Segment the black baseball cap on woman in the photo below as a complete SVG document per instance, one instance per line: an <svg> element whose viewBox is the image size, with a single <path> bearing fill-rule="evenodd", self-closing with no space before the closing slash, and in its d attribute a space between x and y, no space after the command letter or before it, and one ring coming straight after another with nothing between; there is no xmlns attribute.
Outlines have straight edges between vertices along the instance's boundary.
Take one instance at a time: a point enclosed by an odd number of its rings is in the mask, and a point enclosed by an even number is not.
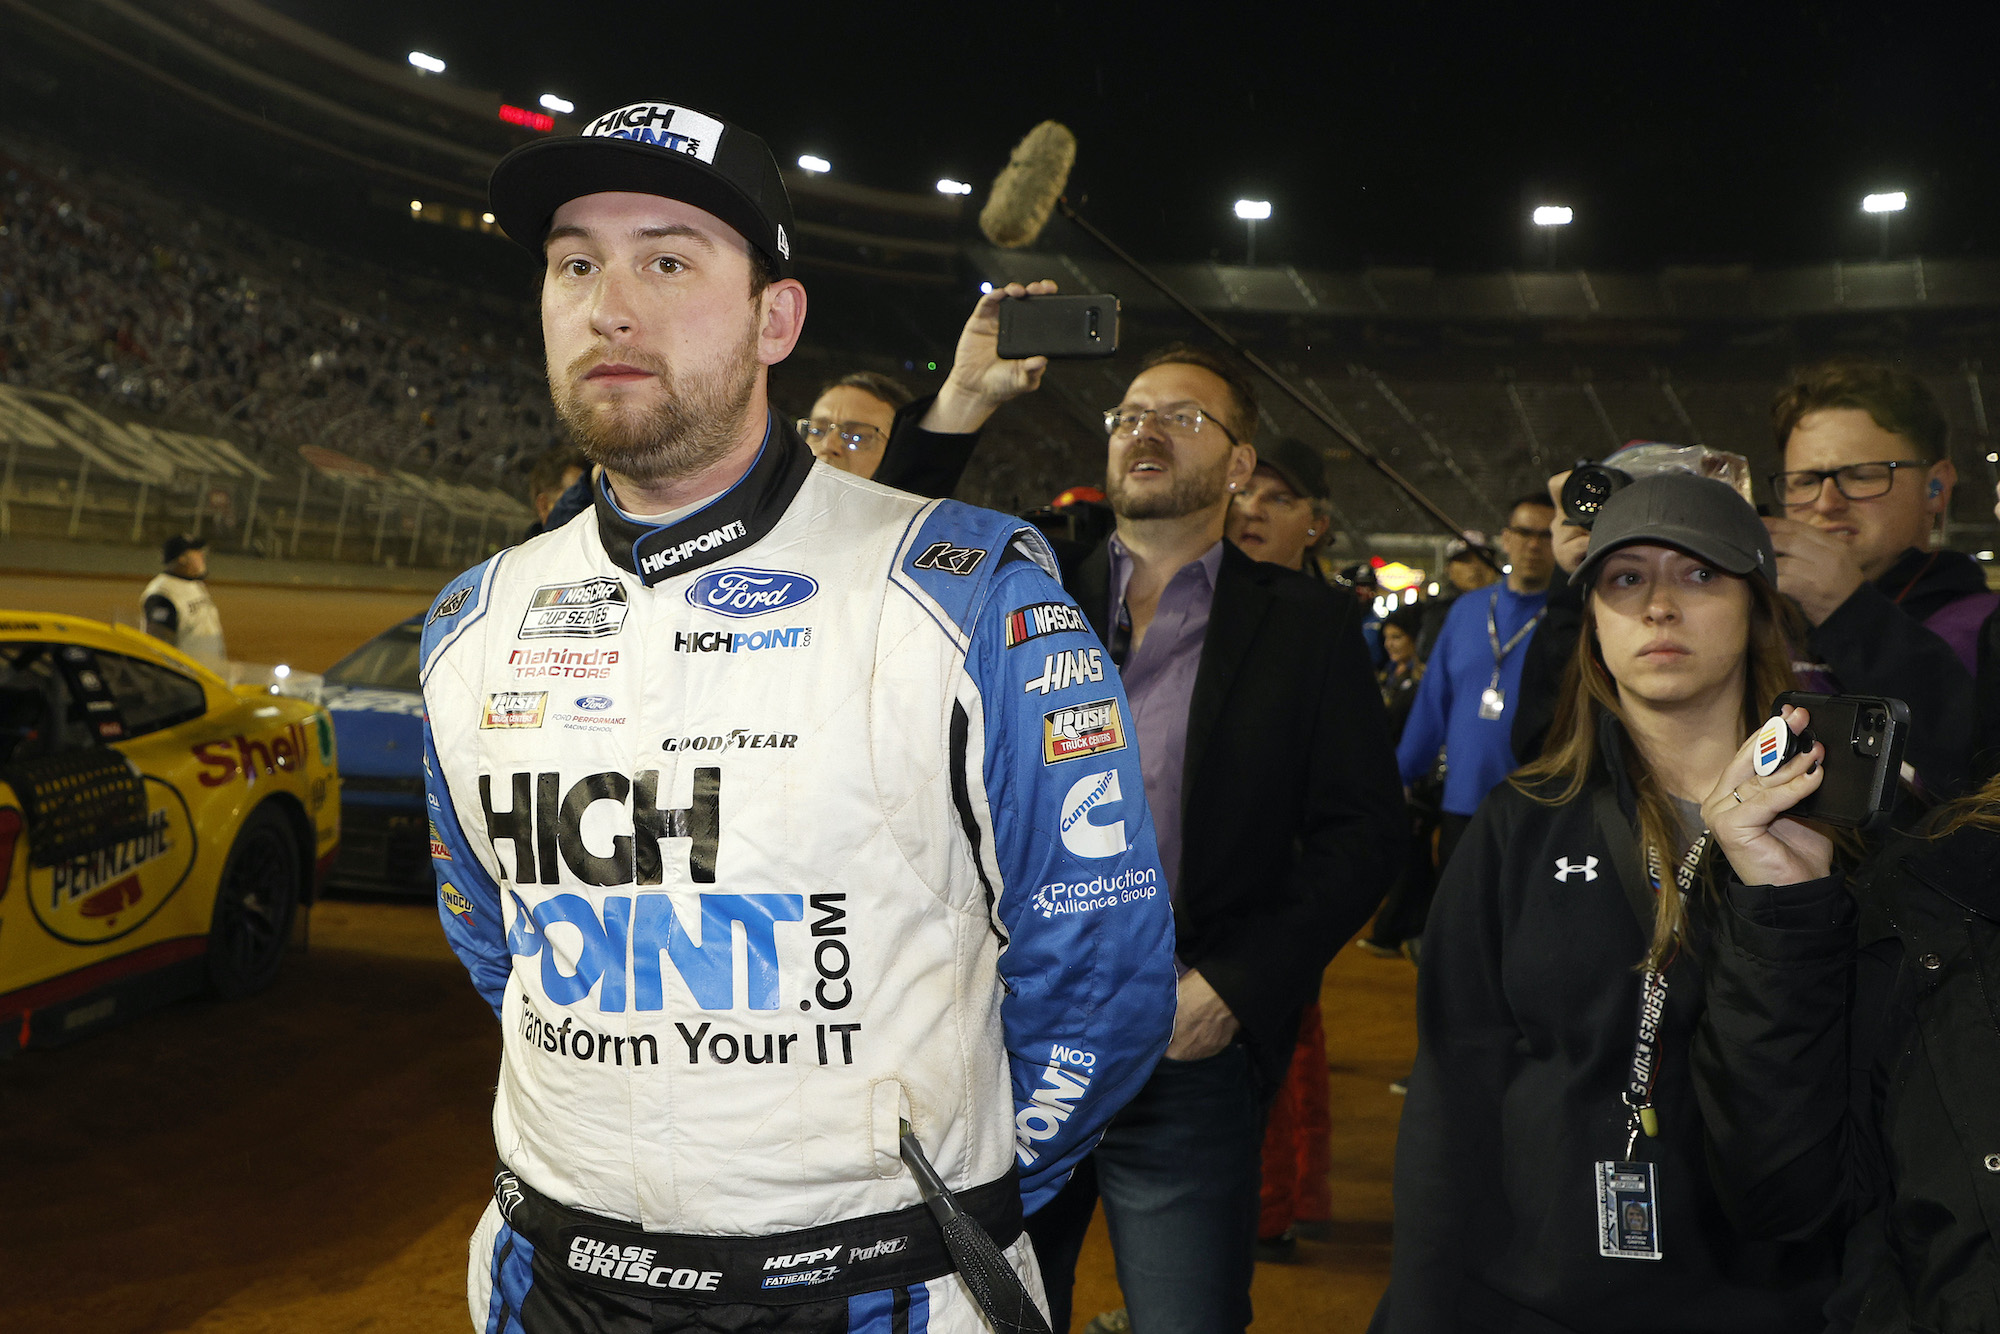
<svg viewBox="0 0 2000 1334"><path fill-rule="evenodd" d="M1571 581L1588 583L1606 555L1625 546L1648 544L1677 548L1733 575L1759 577L1775 586L1776 557L1768 529L1751 504L1729 483L1688 472L1676 471L1643 476L1611 495L1596 515L1585 557Z"/></svg>
<svg viewBox="0 0 2000 1334"><path fill-rule="evenodd" d="M793 212L777 164L762 138L713 116L659 100L629 105L594 118L579 135L535 141L513 150L500 161L489 180L489 197L496 220L510 238L540 256L555 210L571 200L594 193L621 192L652 194L694 205L722 219L760 251L779 277L792 277Z"/></svg>

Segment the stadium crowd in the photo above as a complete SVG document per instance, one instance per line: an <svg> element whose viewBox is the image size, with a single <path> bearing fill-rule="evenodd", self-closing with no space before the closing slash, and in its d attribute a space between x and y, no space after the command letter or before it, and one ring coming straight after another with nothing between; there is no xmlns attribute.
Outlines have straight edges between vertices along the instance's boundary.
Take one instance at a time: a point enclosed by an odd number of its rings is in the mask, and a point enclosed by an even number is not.
<svg viewBox="0 0 2000 1334"><path fill-rule="evenodd" d="M332 448L379 467L441 469L453 477L489 484L561 439L549 408L537 349L515 313L495 314L464 290L425 291L426 284L284 239L220 209L187 206L106 173L89 173L43 146L0 141L0 380L141 410L189 429L230 437L259 457L309 444Z"/></svg>

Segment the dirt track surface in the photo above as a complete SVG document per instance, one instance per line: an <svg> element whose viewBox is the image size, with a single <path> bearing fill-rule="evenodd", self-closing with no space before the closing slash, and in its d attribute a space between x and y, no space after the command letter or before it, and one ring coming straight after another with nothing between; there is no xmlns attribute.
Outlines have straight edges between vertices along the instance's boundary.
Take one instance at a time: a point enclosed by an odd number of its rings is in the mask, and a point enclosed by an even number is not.
<svg viewBox="0 0 2000 1334"><path fill-rule="evenodd" d="M314 909L310 950L290 957L272 990L242 1002L189 1001L145 1015L70 1047L0 1060L0 1334L415 1334L468 1329L464 1292L466 1242L491 1185L490 1105L500 1046L496 1024L445 945L431 904L333 901ZM1334 1239L1300 1244L1299 1264L1257 1267L1257 1334L1363 1330L1387 1277L1393 1140L1401 1103L1385 1086L1410 1068L1414 970L1349 948L1329 970L1323 1001L1332 1068ZM429 603L424 596L222 586L214 589L234 657L320 670L373 634ZM137 587L117 580L0 578L0 607L102 617L137 600ZM1078 1268L1074 1329L1120 1301L1100 1217Z"/></svg>

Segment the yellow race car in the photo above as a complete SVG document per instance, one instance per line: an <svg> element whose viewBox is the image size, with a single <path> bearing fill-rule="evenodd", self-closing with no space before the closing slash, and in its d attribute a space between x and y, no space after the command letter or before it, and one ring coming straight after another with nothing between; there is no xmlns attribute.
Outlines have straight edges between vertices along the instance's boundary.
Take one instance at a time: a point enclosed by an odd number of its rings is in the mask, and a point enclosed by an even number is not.
<svg viewBox="0 0 2000 1334"><path fill-rule="evenodd" d="M26 1045L55 1045L139 1009L206 988L227 998L249 994L274 979L300 906L310 904L339 848L339 798L333 725L322 707L259 684L234 687L177 649L130 629L62 615L0 611L0 1055Z"/></svg>

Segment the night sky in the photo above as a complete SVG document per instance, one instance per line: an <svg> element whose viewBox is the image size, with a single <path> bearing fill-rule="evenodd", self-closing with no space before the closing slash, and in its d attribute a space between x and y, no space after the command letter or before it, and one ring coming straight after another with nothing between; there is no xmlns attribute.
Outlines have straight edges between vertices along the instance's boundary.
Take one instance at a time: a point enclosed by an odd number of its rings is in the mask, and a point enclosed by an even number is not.
<svg viewBox="0 0 2000 1334"><path fill-rule="evenodd" d="M1063 119L1082 141L1071 197L1134 252L1152 260L1242 259L1244 227L1230 211L1236 197L1271 199L1275 216L1258 228L1259 259L1323 267L1415 263L1460 270L1545 264L1545 237L1525 221L1535 203L1570 204L1578 220L1559 237L1561 265L1645 269L1668 263L1790 263L1873 257L1881 234L1857 205L1872 190L1907 190L1912 207L1891 223L1894 254L2000 254L2000 27L1990 6L1745 4L1264 6L948 5L465 6L440 0L270 0L276 8L368 52L400 62L413 47L447 59L451 78L530 106L546 90L571 98L580 114L655 97L721 113L764 135L786 166L806 151L829 158L840 178L891 189L928 190L941 175L974 182L978 204L1014 141L1042 117Z"/></svg>

